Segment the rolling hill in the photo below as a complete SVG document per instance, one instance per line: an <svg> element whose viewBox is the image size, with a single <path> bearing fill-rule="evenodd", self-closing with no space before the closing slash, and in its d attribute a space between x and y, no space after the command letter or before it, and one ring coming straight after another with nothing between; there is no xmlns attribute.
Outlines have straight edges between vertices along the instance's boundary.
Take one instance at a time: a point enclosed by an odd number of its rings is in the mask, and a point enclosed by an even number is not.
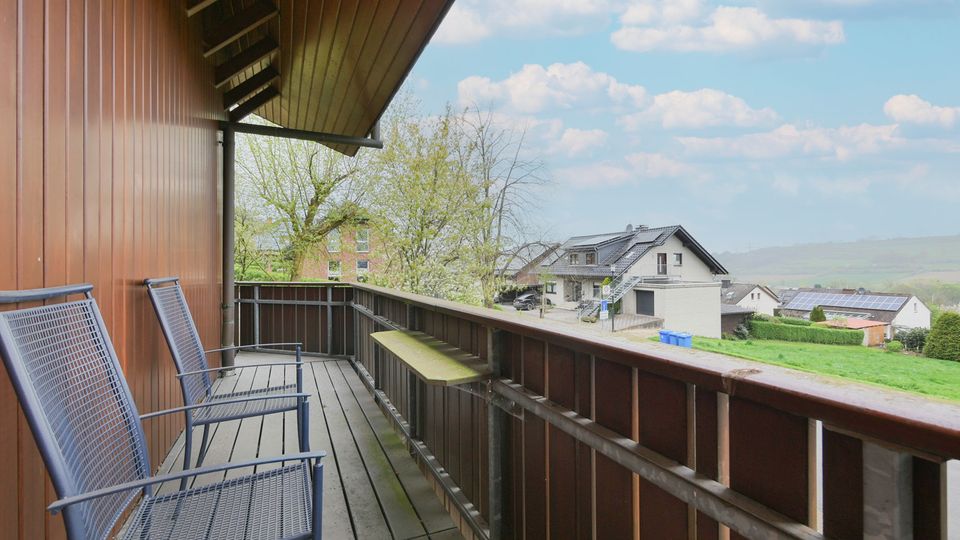
<svg viewBox="0 0 960 540"><path fill-rule="evenodd" d="M960 235L808 244L780 247L763 248L741 253L720 253L716 255L736 280L763 283L773 286L811 286L818 284L828 287L855 287L878 288L898 283L931 282L960 283Z"/></svg>

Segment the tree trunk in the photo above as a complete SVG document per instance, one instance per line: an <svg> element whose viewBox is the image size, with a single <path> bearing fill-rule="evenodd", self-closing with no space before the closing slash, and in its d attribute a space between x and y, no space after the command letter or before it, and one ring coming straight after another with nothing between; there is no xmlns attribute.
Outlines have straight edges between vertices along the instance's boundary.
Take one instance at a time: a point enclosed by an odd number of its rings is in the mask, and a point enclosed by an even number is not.
<svg viewBox="0 0 960 540"><path fill-rule="evenodd" d="M302 278L303 268L305 257L305 253L301 250L294 250L291 264L289 281L293 282L298 281Z"/></svg>

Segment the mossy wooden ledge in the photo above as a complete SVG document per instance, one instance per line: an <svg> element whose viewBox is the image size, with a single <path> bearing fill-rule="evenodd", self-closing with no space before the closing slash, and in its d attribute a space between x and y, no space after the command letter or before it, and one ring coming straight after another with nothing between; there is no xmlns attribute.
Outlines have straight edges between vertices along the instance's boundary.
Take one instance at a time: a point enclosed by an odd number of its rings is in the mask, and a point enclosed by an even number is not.
<svg viewBox="0 0 960 540"><path fill-rule="evenodd" d="M378 332L370 334L377 343L395 356L429 385L450 386L490 379L491 371L486 362L480 358L424 333L415 331L396 330Z"/></svg>

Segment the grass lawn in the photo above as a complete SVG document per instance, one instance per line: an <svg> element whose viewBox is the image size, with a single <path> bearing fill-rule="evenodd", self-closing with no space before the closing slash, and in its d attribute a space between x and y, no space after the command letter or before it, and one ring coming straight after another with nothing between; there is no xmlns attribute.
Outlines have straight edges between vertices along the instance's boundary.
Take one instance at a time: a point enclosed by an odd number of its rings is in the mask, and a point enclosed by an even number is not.
<svg viewBox="0 0 960 540"><path fill-rule="evenodd" d="M705 338L693 338L694 348L796 369L805 371L837 376L932 396L960 401L960 363L904 354L892 353L860 346L829 345L763 340L736 341Z"/></svg>

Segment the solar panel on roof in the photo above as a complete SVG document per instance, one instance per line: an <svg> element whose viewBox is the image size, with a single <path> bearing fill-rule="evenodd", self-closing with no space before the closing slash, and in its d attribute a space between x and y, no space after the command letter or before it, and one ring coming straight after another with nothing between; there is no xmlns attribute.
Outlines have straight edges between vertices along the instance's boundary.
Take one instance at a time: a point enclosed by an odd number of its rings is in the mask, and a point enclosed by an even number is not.
<svg viewBox="0 0 960 540"><path fill-rule="evenodd" d="M662 231L643 231L636 234L633 239L634 242L643 243L652 242L656 240L660 235Z"/></svg>
<svg viewBox="0 0 960 540"><path fill-rule="evenodd" d="M785 309L808 311L817 306L825 306L867 309L886 311L898 311L909 298L905 296L855 295L830 293L808 292L800 292L786 305Z"/></svg>

